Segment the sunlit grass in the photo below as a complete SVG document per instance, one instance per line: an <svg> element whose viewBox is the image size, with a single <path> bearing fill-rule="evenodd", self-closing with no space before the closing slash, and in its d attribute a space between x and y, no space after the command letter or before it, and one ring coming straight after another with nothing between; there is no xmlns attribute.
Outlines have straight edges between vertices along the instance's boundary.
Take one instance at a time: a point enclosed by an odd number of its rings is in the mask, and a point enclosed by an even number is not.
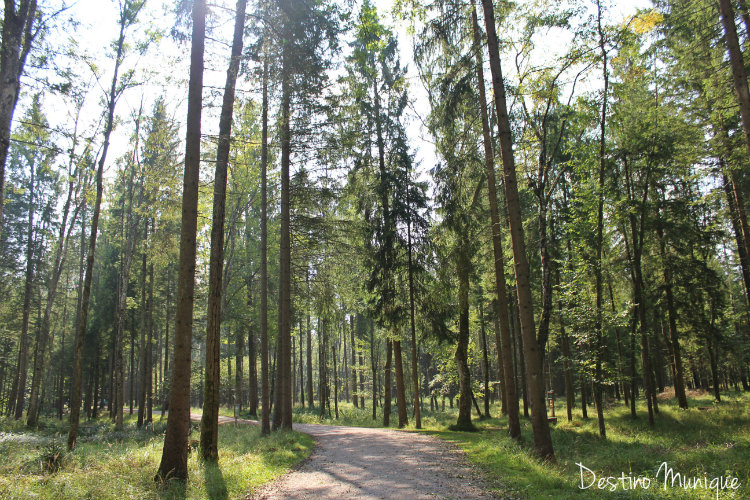
<svg viewBox="0 0 750 500"><path fill-rule="evenodd" d="M39 430L31 432L11 420L0 421L0 497L4 499L131 499L241 499L260 486L286 472L309 454L315 444L311 437L297 432L274 433L269 437L261 437L259 428L249 425L221 425L219 433L219 465L203 464L195 451L189 455L189 479L184 485L176 484L159 485L153 481L161 456L165 423L157 421L153 429L136 430L134 417L126 416L124 429L117 432L107 418L83 426L77 449L71 453L64 453L66 424L47 419ZM60 467L55 473L44 469L44 458L61 448ZM191 439L198 439L197 425L193 424Z"/></svg>
<svg viewBox="0 0 750 500"><path fill-rule="evenodd" d="M507 417L495 418L473 421L481 432L475 433L454 432L447 429L456 419L456 409L435 412L423 411L423 431L451 442L464 450L471 461L484 471L490 487L501 497L518 497L532 499L604 498L609 499L703 499L716 498L716 493L705 489L686 490L675 487L663 488L663 473L656 479L657 468L664 462L682 475L713 478L729 474L739 478L741 489L720 491L719 499L750 499L750 395L731 393L723 396L723 403L714 403L710 394L696 394L689 398L690 410L680 410L673 399L662 400L654 429L649 429L645 404L638 404L638 419L633 420L625 404L612 402L605 412L607 440L599 438L595 409L589 407L589 420L583 420L580 405L574 410L572 423L567 421L563 398L556 401L558 424L551 428L557 464L542 463L534 454L530 419L521 417L522 439L520 444L507 437ZM374 427L382 427L382 408L378 408L378 418L373 422L368 399L366 409L358 409L347 403L339 403L339 419L319 416L319 409L295 408L294 417L297 422ZM597 477L644 476L652 480L650 487L624 491L620 486L615 492L593 488L580 490L580 469L576 462L596 471ZM491 414L496 417L501 413L499 405L492 405ZM410 410L408 430L414 430L414 419ZM395 412L391 418L391 428L398 426ZM591 476L584 475L587 485Z"/></svg>

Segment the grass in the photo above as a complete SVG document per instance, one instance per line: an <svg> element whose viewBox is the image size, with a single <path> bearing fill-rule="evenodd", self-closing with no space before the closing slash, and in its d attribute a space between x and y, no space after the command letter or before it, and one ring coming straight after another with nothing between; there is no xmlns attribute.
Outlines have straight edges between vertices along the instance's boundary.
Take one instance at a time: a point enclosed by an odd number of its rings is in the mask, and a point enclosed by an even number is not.
<svg viewBox="0 0 750 500"><path fill-rule="evenodd" d="M308 456L314 445L312 437L296 432L275 433L263 439L257 426L221 425L219 433L219 463L213 465L200 462L195 451L189 455L189 478L186 483L156 484L153 479L160 462L166 419L147 430L136 430L134 417L126 416L124 430L117 431L106 417L83 425L77 447L72 453L65 452L67 423L44 419L40 427L32 432L14 420L0 420L0 499L39 499L205 499L218 500L242 498L264 484L284 473ZM194 424L190 439L198 439L198 426Z"/></svg>
<svg viewBox="0 0 750 500"><path fill-rule="evenodd" d="M507 437L507 417L473 421L480 432L455 432L447 428L455 422L455 409L444 412L423 412L423 431L453 443L465 451L468 459L482 471L491 489L501 497L537 499L701 499L750 499L750 395L736 393L724 394L722 403L715 403L709 394L692 393L689 398L690 410L680 410L673 399L660 400L660 411L653 430L648 425L645 404L638 407L638 420L631 419L628 407L613 402L605 412L607 440L599 438L595 409L589 408L589 420L582 420L580 406L574 410L573 421L567 422L563 398L556 401L558 423L551 430L557 464L544 463L535 457L530 419L521 417L522 440L520 444ZM670 485L664 490L664 472L656 476L661 463L666 461L673 470L691 478L695 476L712 478L730 475L738 478L740 488L720 490L718 496L713 489L700 488L687 490ZM339 420L326 417L321 419L316 411L297 408L293 415L298 422L376 427L382 427L382 415L373 423L370 410L360 410L347 403L339 403ZM624 490L621 481L616 481L616 491L596 488L581 489L581 470L577 462L596 472L597 477L646 477L651 481L650 487ZM584 484L590 483L592 475L584 471ZM492 415L500 415L500 409L498 404L492 408ZM415 430L412 414L407 430ZM390 427L395 427L395 413Z"/></svg>

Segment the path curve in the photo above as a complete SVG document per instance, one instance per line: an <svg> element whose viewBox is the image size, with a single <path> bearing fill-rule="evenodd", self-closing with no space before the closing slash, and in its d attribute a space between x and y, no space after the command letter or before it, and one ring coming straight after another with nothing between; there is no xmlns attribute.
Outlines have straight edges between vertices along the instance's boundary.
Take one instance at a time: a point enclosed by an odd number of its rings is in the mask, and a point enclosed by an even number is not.
<svg viewBox="0 0 750 500"><path fill-rule="evenodd" d="M375 428L366 428L294 423L294 430L314 436L316 446L311 455L298 469L261 488L249 500L296 500L359 499L365 500L396 499L412 500L439 499L490 499L497 498L485 490L485 485L473 468L468 465L463 455L447 443L435 437L418 433ZM230 417L220 417L220 423L230 423L236 420ZM257 421L239 419L237 422L258 425ZM200 420L200 414L191 414L191 419Z"/></svg>

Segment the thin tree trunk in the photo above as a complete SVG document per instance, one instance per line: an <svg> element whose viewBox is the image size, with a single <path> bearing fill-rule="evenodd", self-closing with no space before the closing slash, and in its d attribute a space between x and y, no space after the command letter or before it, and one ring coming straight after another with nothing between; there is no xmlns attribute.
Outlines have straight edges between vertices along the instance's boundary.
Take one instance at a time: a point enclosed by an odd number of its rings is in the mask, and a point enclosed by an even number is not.
<svg viewBox="0 0 750 500"><path fill-rule="evenodd" d="M224 234L226 203L227 168L229 159L231 131L236 82L243 45L243 36L247 0L238 0L236 6L236 14L230 60L227 74L219 125L219 134L214 182L213 208L209 270L209 284L206 341L205 387L200 439L201 455L205 461L218 461L218 427L220 384L220 363L223 279L224 271Z"/></svg>
<svg viewBox="0 0 750 500"><path fill-rule="evenodd" d="M262 87L262 133L261 156L261 254L260 312L261 326L261 424L262 434L266 435L270 433L270 394L268 338L268 286L267 263L267 176L268 154L268 66L267 55L264 55Z"/></svg>
<svg viewBox="0 0 750 500"><path fill-rule="evenodd" d="M412 249L411 226L411 207L409 194L410 178L410 173L407 169L407 210L409 214L407 222L408 273L410 318L411 348L411 353L412 373L414 392L415 426L417 429L421 429L421 413L419 391L419 382L417 356L417 343L415 329L415 305Z"/></svg>
<svg viewBox="0 0 750 500"><path fill-rule="evenodd" d="M388 427L390 425L391 403L392 398L391 387L391 377L392 355L392 342L389 337L386 340L386 361L384 370L384 393L383 416L384 418L383 423L384 427Z"/></svg>
<svg viewBox="0 0 750 500"><path fill-rule="evenodd" d="M332 343L332 357L333 363L334 385L334 397L335 417L338 421L339 416L338 409L338 395L339 389L338 382L337 359L337 343L338 343L335 339Z"/></svg>
<svg viewBox="0 0 750 500"><path fill-rule="evenodd" d="M22 326L18 358L16 380L10 400L15 409L14 417L17 421L23 414L26 389L28 346L29 341L28 337L31 303L31 298L34 276L34 219L35 207L34 202L36 165L32 162L31 166L27 234L26 265L22 319Z"/></svg>
<svg viewBox="0 0 750 500"><path fill-rule="evenodd" d="M459 379L459 411L455 430L475 430L471 420L471 408L473 396L471 386L471 375L468 364L469 324L469 264L467 256L459 255L457 266L457 273L459 284L458 296L459 302L459 330L458 339L454 355L458 371Z"/></svg>
<svg viewBox="0 0 750 500"><path fill-rule="evenodd" d="M490 397L489 378L490 368L488 354L488 350L485 326L483 306L483 301L480 296L479 306L480 314L480 329L483 358L482 370L484 379L484 404L485 414L487 418L491 418L490 411Z"/></svg>
<svg viewBox="0 0 750 500"><path fill-rule="evenodd" d="M149 273L146 326L148 339L147 337L145 362L146 374L144 378L145 386L143 390L146 394L146 401L147 407L145 424L153 422L153 341L154 325L153 316L154 294L154 264L152 258L149 263ZM152 218L152 234L154 231L154 222Z"/></svg>
<svg viewBox="0 0 750 500"><path fill-rule="evenodd" d="M671 265L668 259L662 225L657 223L657 234L659 239L659 243L663 269L663 274L667 306L669 335L669 340L670 348L674 370L674 382L675 394L680 408L687 409L688 405L685 390L682 360L676 321L677 317L673 295Z"/></svg>
<svg viewBox="0 0 750 500"><path fill-rule="evenodd" d="M626 407L629 403L630 395L629 385L625 381L624 371L622 367L623 351L620 332L620 328L616 326L615 331L618 354L618 383L621 383L623 387L623 393ZM611 308L613 315L616 313L616 309L613 294L611 279L608 281L608 285Z"/></svg>
<svg viewBox="0 0 750 500"><path fill-rule="evenodd" d="M602 58L602 70L604 83L600 123L599 166L597 195L598 199L597 204L596 260L594 264L595 274L595 335L596 333L594 395L596 406L599 431L601 437L606 439L606 430L603 411L602 390L603 375L602 368L603 345L602 322L603 296L602 264L604 193L605 170L606 164L605 158L606 120L609 78L607 53L601 19L601 1L597 0L597 29L599 37L599 46Z"/></svg>
<svg viewBox="0 0 750 500"><path fill-rule="evenodd" d="M299 355L300 377L299 394L300 392L300 401L303 408L305 407L305 387L304 372L305 368L304 361L304 340L303 321L300 315L299 326Z"/></svg>
<svg viewBox="0 0 750 500"><path fill-rule="evenodd" d="M141 326L140 343L141 347L140 358L140 372L139 376L140 384L137 421L137 428L141 428L145 419L147 383L146 362L146 335L147 323L146 319L147 309L147 295L146 278L148 270L147 265L147 252L148 232L149 220L146 220L144 230L144 246L142 259L141 298Z"/></svg>
<svg viewBox="0 0 750 500"><path fill-rule="evenodd" d="M407 425L408 425L408 419L406 406L404 373L403 369L401 345L400 340L394 340L393 343L394 357L397 391L397 403L399 423L399 429Z"/></svg>
<svg viewBox="0 0 750 500"><path fill-rule="evenodd" d="M281 193L280 228L279 304L278 311L278 342L279 348L276 375L276 388L273 427L277 429L292 429L291 372L291 276L290 231L290 180L289 173L291 157L291 125L290 121L291 87L290 77L291 67L290 40L283 45L282 54L281 113L280 134L281 158L280 189Z"/></svg>
<svg viewBox="0 0 750 500"><path fill-rule="evenodd" d="M77 206L68 226L68 216L74 194L75 178L73 170L74 162L74 153L77 142L78 117L76 117L74 129L74 137L68 164L68 173L69 177L67 197L62 210L62 216L49 284L45 307L39 335L38 349L33 369L32 384L27 417L27 426L32 427L37 425L39 404L38 397L44 368L46 364L46 352L45 348L50 335L50 328L52 309L55 300L60 277L63 271L63 267L67 253L68 243L81 205Z"/></svg>
<svg viewBox="0 0 750 500"><path fill-rule="evenodd" d="M508 312L508 298L506 292L507 288L504 271L504 259L502 243L501 225L497 197L494 158L485 92L484 77L479 28L476 13L476 9L472 8L472 15L479 95L483 135L485 170L486 170L491 223L495 278L500 331L495 331L498 362L498 369L504 372L497 375L502 382L503 399L503 413L508 415L509 423L509 433L512 438L519 440L521 436L518 408L518 397L515 388L513 370Z"/></svg>
<svg viewBox="0 0 750 500"><path fill-rule="evenodd" d="M532 415L532 424L536 453L545 460L555 461L554 453L547 416L542 364L542 357L536 339L534 314L526 249L520 200L518 193L513 153L510 123L506 105L505 90L501 68L498 39L495 26L494 6L491 0L482 0L488 40L488 46L498 124L502 160L504 172L506 200L508 211L514 260L521 326L521 334L524 340L525 361Z"/></svg>
<svg viewBox="0 0 750 500"><path fill-rule="evenodd" d="M83 352L83 346L86 330L97 235L103 189L103 172L114 122L114 116L117 94L118 74L122 60L126 25L134 20L140 8L128 13L124 7L120 14L120 30L118 38L113 79L108 97L108 107L106 123L103 136L104 140L96 174L96 195L91 223L88 254L86 261L86 268L81 297L81 306L78 316L73 356L74 360L70 406L70 423L67 442L69 451L75 447L78 431L80 416Z"/></svg>
<svg viewBox="0 0 750 500"><path fill-rule="evenodd" d="M370 323L370 346L371 350L370 354L370 358L372 374L372 418L374 422L377 418L377 403L378 399L377 390L377 363L375 354L376 348L374 333L374 327L372 323Z"/></svg>
<svg viewBox="0 0 750 500"><path fill-rule="evenodd" d="M187 480L187 458L189 429L191 357L195 276L198 189L200 160L200 142L206 9L205 0L195 0L192 9L193 24L189 88L185 167L183 193L177 306L174 339L174 360L171 382L168 419L161 462L155 479L163 481L168 479Z"/></svg>
<svg viewBox="0 0 750 500"><path fill-rule="evenodd" d="M310 321L311 321L309 309L309 303L306 309L306 328L307 374L307 385L308 403L310 408L314 408L313 379L312 352L311 325ZM306 273L306 280L308 292L309 294L309 270Z"/></svg>
<svg viewBox="0 0 750 500"><path fill-rule="evenodd" d="M357 379L356 354L355 324L355 319L351 317L350 324L351 346L351 357L352 379L352 392L353 400L355 408L358 408Z"/></svg>

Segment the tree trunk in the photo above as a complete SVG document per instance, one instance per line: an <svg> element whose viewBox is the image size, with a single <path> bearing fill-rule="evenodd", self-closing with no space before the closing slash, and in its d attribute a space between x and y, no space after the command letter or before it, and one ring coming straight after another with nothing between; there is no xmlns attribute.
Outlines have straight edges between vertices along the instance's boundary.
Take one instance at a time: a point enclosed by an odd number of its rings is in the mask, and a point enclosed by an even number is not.
<svg viewBox="0 0 750 500"><path fill-rule="evenodd" d="M149 221L146 219L144 230L144 248L142 258L141 300L141 326L140 343L141 347L140 358L140 372L139 376L140 386L138 406L137 424L137 428L141 428L145 419L147 383L146 378L146 331L147 327L146 323L147 297L146 283L147 267L147 253L148 231Z"/></svg>
<svg viewBox="0 0 750 500"><path fill-rule="evenodd" d="M668 259L664 237L663 230L660 224L657 224L657 234L659 239L659 243L663 269L663 274L668 316L669 337L668 341L671 345L670 348L674 370L674 382L675 394L680 408L687 409L688 405L685 391L683 370L681 353L676 323L677 319L677 315L673 297L671 265Z"/></svg>
<svg viewBox="0 0 750 500"><path fill-rule="evenodd" d="M220 119L214 185L211 243L206 340L205 393L201 424L200 444L202 459L209 461L218 461L218 426L220 386L220 365L223 277L224 273L224 235L227 174L236 80L241 57L247 0L238 0L236 6L236 14L230 60L227 74Z"/></svg>
<svg viewBox="0 0 750 500"><path fill-rule="evenodd" d="M750 93L743 55L739 43L735 22L734 10L730 0L718 0L720 15L723 26L731 67L734 85L739 106L746 148L750 157Z"/></svg>
<svg viewBox="0 0 750 500"><path fill-rule="evenodd" d="M10 402L14 405L14 420L20 419L23 414L26 390L28 345L29 341L28 335L31 307L31 298L34 276L34 194L36 190L34 182L36 165L32 161L31 168L28 216L26 257L26 264L22 318L22 326L18 358L16 383L11 394Z"/></svg>
<svg viewBox="0 0 750 500"><path fill-rule="evenodd" d="M140 110L136 122L135 142L127 191L127 209L123 206L122 220L124 244L124 248L121 254L120 271L117 289L117 300L115 312L114 361L114 417L116 428L121 429L123 425L123 418L125 379L125 368L123 359L124 339L128 312L127 305L127 295L131 268L137 241L136 237L140 220L140 214L132 215L137 207L133 207L134 190L133 179L135 175L135 161L137 153L141 114ZM131 369L130 406L132 415L132 401L133 394L132 378L133 356L135 343L133 338L131 344ZM131 336L135 334L134 327L131 331Z"/></svg>
<svg viewBox="0 0 750 500"><path fill-rule="evenodd" d="M399 423L399 428L402 428L408 424L408 419L406 406L404 373L403 369L401 345L400 340L393 340L394 359L397 391L397 404Z"/></svg>
<svg viewBox="0 0 750 500"><path fill-rule="evenodd" d="M133 12L127 12L124 8L120 14L120 30L117 43L117 52L115 60L114 73L108 99L107 117L103 136L104 140L98 164L96 175L96 195L91 223L88 254L86 260L86 268L81 297L81 303L77 324L73 355L74 361L71 392L70 409L70 423L67 443L69 451L75 447L79 424L80 415L83 355L83 346L86 330L97 235L103 189L103 172L114 122L114 116L117 94L118 75L124 49L125 29L131 15L133 20L140 8Z"/></svg>
<svg viewBox="0 0 750 500"><path fill-rule="evenodd" d="M411 226L411 208L409 195L410 173L407 169L407 210L409 214L407 222L408 273L410 318L411 346L411 353L412 373L414 392L415 425L416 429L421 429L421 413L419 391L419 382L417 356L417 343L415 329L415 304L414 289L413 266L412 249Z"/></svg>
<svg viewBox="0 0 750 500"><path fill-rule="evenodd" d="M154 324L153 317L154 295L154 264L152 259L149 263L149 271L147 313L147 337L145 362L146 368L146 374L144 381L146 385L143 389L146 394L146 398L147 410L145 424L153 422L153 342ZM152 218L152 234L154 231L154 221Z"/></svg>
<svg viewBox="0 0 750 500"><path fill-rule="evenodd" d="M374 333L374 325L370 322L370 346L371 348L370 357L372 376L372 418L374 422L377 418L377 403L378 399L377 390L377 363L375 354L376 348Z"/></svg>
<svg viewBox="0 0 750 500"><path fill-rule="evenodd" d="M484 404L485 414L487 418L491 418L490 411L490 397L489 378L490 368L488 356L488 351L484 317L483 306L483 301L480 296L479 306L480 312L480 326L481 342L483 354L483 358L482 371L484 379Z"/></svg>
<svg viewBox="0 0 750 500"><path fill-rule="evenodd" d="M281 158L280 189L281 193L280 228L280 249L278 327L278 342L279 348L276 375L276 391L273 426L278 429L292 429L291 372L291 320L290 316L291 298L290 212L290 192L289 173L291 157L291 127L290 118L291 88L290 75L291 69L290 40L283 45L282 54L281 115L280 132Z"/></svg>
<svg viewBox="0 0 750 500"><path fill-rule="evenodd" d="M532 415L532 424L536 453L544 459L555 462L554 453L547 417L541 353L536 340L534 313L525 243L520 200L518 193L513 153L510 123L506 105L505 90L501 67L493 4L491 0L482 0L488 40L488 46L494 93L504 174L506 199L512 241L521 326L521 334L524 340L525 361Z"/></svg>
<svg viewBox="0 0 750 500"><path fill-rule="evenodd" d="M459 284L459 334L454 357L457 366L459 378L459 409L457 421L455 425L455 430L470 431L474 429L471 419L471 408L473 396L471 386L471 375L468 363L469 325L469 264L467 256L459 255L457 266L457 273Z"/></svg>
<svg viewBox="0 0 750 500"><path fill-rule="evenodd" d="M500 331L495 331L498 362L498 369L504 372L497 375L502 382L503 400L503 412L508 415L510 436L516 440L520 440L521 435L518 411L518 397L515 388L513 370L508 312L507 288L504 271L504 259L502 243L501 226L497 198L494 159L491 134L487 110L479 28L475 9L472 7L472 14L478 83L483 136L485 170L486 170L491 222L495 280Z"/></svg>
<svg viewBox="0 0 750 500"><path fill-rule="evenodd" d="M620 332L620 328L616 326L615 331L618 354L618 382L622 384L625 403L627 407L629 403L630 395L629 385L626 383L623 368L622 369L623 351ZM608 282L609 294L613 316L616 313L616 309L613 294L611 279Z"/></svg>
<svg viewBox="0 0 750 500"><path fill-rule="evenodd" d="M339 416L338 411L338 395L339 389L338 382L337 359L337 350L338 346L336 340L334 340L331 347L332 349L333 371L334 377L334 399L335 417L338 421Z"/></svg>
<svg viewBox="0 0 750 500"><path fill-rule="evenodd" d="M306 313L306 336L307 358L307 391L309 407L314 408L313 379L312 352L311 327L310 321L311 321L309 310L309 303ZM309 291L309 274L306 272L306 279L308 286L308 293Z"/></svg>
<svg viewBox="0 0 750 500"><path fill-rule="evenodd" d="M188 478L187 459L189 430L191 357L195 276L196 243L201 121L206 8L204 0L195 0L192 9L193 24L189 88L185 167L183 193L177 307L174 338L175 342L168 419L161 462L156 478L162 481L172 478L183 481Z"/></svg>
<svg viewBox="0 0 750 500"><path fill-rule="evenodd" d="M37 4L36 0L20 0L17 9L14 1L6 0L5 5L2 32L2 44L0 48L0 233L2 235L5 174L5 169L11 137L11 125L14 111L18 98L20 86L20 79L32 43L39 30L35 25Z"/></svg>
<svg viewBox="0 0 750 500"><path fill-rule="evenodd" d="M358 402L357 379L356 356L355 322L354 317L350 321L351 349L351 359L352 381L352 392L353 402L356 409L358 406ZM357 316L357 320L360 318Z"/></svg>
<svg viewBox="0 0 750 500"><path fill-rule="evenodd" d="M384 395L383 414L384 418L383 423L384 427L388 427L390 425L391 403L392 398L391 387L391 376L392 354L392 342L389 337L386 340L386 361L384 370Z"/></svg>
<svg viewBox="0 0 750 500"><path fill-rule="evenodd" d="M594 264L595 272L595 332L596 336L595 357L595 370L594 395L596 406L599 431L601 437L606 439L606 430L604 420L602 394L603 373L602 368L603 345L602 322L603 296L602 265L604 193L605 161L606 120L609 77L604 35L601 20L601 1L597 0L597 29L599 37L599 47L601 51L604 83L600 123L599 165L597 199L596 260Z"/></svg>
<svg viewBox="0 0 750 500"><path fill-rule="evenodd" d="M56 296L58 284L62 273L71 232L75 225L77 215L82 205L77 206L68 226L68 216L74 193L74 180L77 176L73 175L74 153L77 142L78 118L76 118L73 143L69 160L68 169L69 180L67 197L62 210L62 219L59 230L57 243L49 282L45 308L39 334L38 351L36 355L33 369L32 384L27 417L27 426L32 427L37 425L38 420L39 400L38 396L44 369L46 365L46 347L50 334L50 328L52 309Z"/></svg>
<svg viewBox="0 0 750 500"><path fill-rule="evenodd" d="M264 53L262 88L262 133L261 156L261 254L260 312L261 326L261 430L264 435L270 434L270 396L268 326L268 285L267 262L267 176L268 154L268 62L267 57Z"/></svg>

